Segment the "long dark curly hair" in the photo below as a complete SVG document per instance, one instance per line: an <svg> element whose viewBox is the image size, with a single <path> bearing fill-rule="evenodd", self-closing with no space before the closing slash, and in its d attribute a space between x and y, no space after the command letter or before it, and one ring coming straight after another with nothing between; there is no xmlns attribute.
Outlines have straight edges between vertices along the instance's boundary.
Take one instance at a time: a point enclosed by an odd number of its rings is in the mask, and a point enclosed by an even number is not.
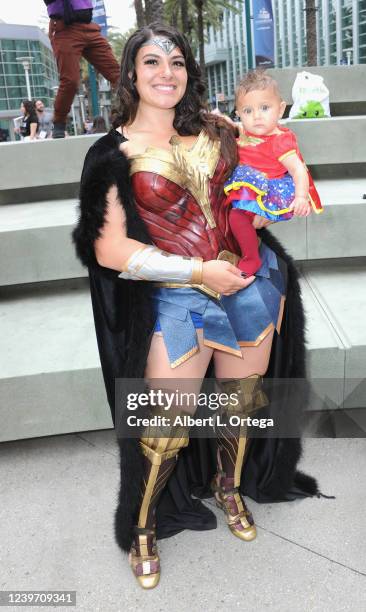
<svg viewBox="0 0 366 612"><path fill-rule="evenodd" d="M118 102L113 113L113 128L130 124L135 120L139 102L139 96L134 84L136 80L135 63L137 53L142 46L154 36L161 36L170 39L181 51L185 61L188 78L186 92L175 108L175 117L173 126L181 136L190 135L198 135L203 128L213 140L220 139L222 152L225 159L231 160L230 169L236 163L237 157L234 132L223 119L209 113L204 97L206 89L202 79L200 68L194 57L189 43L185 36L175 28L158 22L154 22L135 31L130 37L125 45L122 56L120 80L117 92Z"/></svg>

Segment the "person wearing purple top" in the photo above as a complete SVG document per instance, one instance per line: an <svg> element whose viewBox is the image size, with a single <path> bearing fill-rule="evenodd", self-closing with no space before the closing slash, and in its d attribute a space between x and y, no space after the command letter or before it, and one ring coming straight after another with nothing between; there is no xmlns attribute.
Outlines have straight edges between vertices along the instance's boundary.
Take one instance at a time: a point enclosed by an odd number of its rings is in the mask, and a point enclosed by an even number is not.
<svg viewBox="0 0 366 612"><path fill-rule="evenodd" d="M102 36L99 25L92 22L93 6L93 0L44 0L50 18L49 31L49 36L58 67L60 83L54 105L54 120L53 138L61 138L65 137L66 120L79 85L79 63L82 56L115 87L118 83L120 70L111 48L104 36Z"/></svg>

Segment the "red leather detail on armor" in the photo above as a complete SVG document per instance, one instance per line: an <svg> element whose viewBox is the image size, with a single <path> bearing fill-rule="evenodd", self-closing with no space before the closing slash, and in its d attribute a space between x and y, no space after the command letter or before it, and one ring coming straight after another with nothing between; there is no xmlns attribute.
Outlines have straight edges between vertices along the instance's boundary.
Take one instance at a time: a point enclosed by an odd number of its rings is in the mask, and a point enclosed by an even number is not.
<svg viewBox="0 0 366 612"><path fill-rule="evenodd" d="M223 189L226 164L220 159L214 176L211 180L209 188L211 207L216 224L214 229L209 228L203 213L197 202L189 192L170 180L154 173L144 171L136 172L132 177L132 184L138 211L140 215L146 224L153 242L158 247L168 252L181 255L202 257L206 261L216 258L221 249L239 253L238 247L230 229L228 219L229 208L224 204L226 198Z"/></svg>

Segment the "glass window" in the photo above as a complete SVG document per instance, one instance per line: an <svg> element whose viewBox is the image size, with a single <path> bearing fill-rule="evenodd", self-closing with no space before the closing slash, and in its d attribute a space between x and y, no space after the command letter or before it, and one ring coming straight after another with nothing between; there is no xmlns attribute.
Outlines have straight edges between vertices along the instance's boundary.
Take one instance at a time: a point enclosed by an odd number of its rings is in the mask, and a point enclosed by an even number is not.
<svg viewBox="0 0 366 612"><path fill-rule="evenodd" d="M25 51L28 52L28 41L26 40L16 40L15 43L15 47L16 51L23 52Z"/></svg>
<svg viewBox="0 0 366 612"><path fill-rule="evenodd" d="M18 53L15 51L8 50L4 50L3 53L3 62L16 62L16 58L18 57Z"/></svg>
<svg viewBox="0 0 366 612"><path fill-rule="evenodd" d="M26 90L25 88L17 87L9 87L7 88L8 96L9 98L13 98L17 97L22 96L24 95L26 98Z"/></svg>
<svg viewBox="0 0 366 612"><path fill-rule="evenodd" d="M9 86L24 86L26 85L26 81L24 72L23 70L23 75L19 76L20 75L7 75L6 78L6 84Z"/></svg>
<svg viewBox="0 0 366 612"><path fill-rule="evenodd" d="M13 40L7 39L3 39L2 42L2 49L5 50L15 50L15 41Z"/></svg>

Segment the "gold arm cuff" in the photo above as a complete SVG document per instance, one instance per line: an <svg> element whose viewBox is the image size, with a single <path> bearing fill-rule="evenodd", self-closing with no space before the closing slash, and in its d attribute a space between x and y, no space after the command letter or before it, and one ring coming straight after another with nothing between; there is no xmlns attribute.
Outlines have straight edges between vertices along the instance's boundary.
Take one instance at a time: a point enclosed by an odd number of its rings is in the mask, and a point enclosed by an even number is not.
<svg viewBox="0 0 366 612"><path fill-rule="evenodd" d="M192 259L193 267L191 279L191 283L194 284L198 284L198 285L202 284L203 264L203 262L202 258L197 257L193 257Z"/></svg>

